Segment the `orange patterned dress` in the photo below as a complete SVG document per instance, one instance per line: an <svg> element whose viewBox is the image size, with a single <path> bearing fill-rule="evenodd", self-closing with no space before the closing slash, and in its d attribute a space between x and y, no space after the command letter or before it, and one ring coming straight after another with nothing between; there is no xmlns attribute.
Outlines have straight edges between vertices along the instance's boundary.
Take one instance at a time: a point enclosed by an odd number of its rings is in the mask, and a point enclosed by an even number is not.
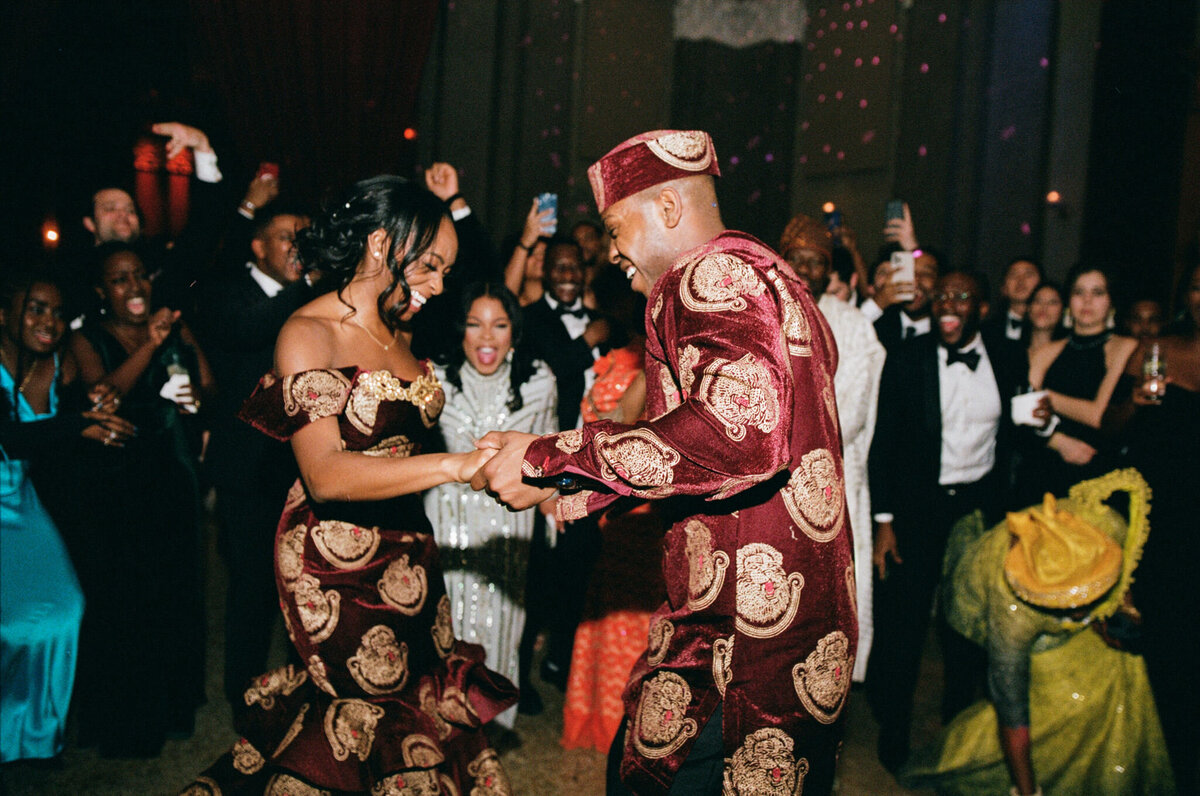
<svg viewBox="0 0 1200 796"><path fill-rule="evenodd" d="M583 619L576 631L564 708L564 730L561 742L565 748L593 748L606 753L624 718L622 694L632 666L646 648L651 615L665 595L660 568L663 527L649 504L642 502L628 511L612 510L600 520L603 547L590 583ZM598 420L598 413L611 411L644 368L644 350L640 343L612 351L594 364L597 380L582 403L581 412L585 423ZM642 588L630 589L632 583L647 584Z"/></svg>

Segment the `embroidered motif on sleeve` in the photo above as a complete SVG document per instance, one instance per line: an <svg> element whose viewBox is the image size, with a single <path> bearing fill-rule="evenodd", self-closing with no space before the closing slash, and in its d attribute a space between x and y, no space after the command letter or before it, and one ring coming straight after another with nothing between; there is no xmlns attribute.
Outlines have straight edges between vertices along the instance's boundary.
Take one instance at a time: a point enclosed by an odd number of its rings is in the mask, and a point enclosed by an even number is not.
<svg viewBox="0 0 1200 796"><path fill-rule="evenodd" d="M325 560L335 568L344 570L357 568L366 564L374 557L380 542L379 528L364 528L351 523L337 520L322 520L311 532L314 545Z"/></svg>
<svg viewBox="0 0 1200 796"><path fill-rule="evenodd" d="M756 638L770 638L783 632L792 622L798 609L804 578L799 572L785 573L782 554L776 548L764 543L750 543L738 549L736 572L736 609L735 626L740 633Z"/></svg>
<svg viewBox="0 0 1200 796"><path fill-rule="evenodd" d="M718 358L706 367L697 393L705 406L725 427L727 436L734 441L741 441L745 436L747 427L752 426L767 435L778 426L780 417L778 392L773 383L769 371L749 353L735 362Z"/></svg>
<svg viewBox="0 0 1200 796"><path fill-rule="evenodd" d="M376 726L385 713L383 708L366 701L357 699L335 699L326 711L324 719L325 734L329 742L335 759L339 761L346 761L352 753L360 761L365 762L369 756L374 739Z"/></svg>
<svg viewBox="0 0 1200 796"><path fill-rule="evenodd" d="M793 667L792 673L795 690L803 706L819 722L829 724L836 720L843 707L850 688L853 660L849 653L849 640L842 631L834 631L818 641L816 648L804 660Z"/></svg>
<svg viewBox="0 0 1200 796"><path fill-rule="evenodd" d="M345 405L350 391L351 381L340 372L333 370L312 370L286 376L283 380L282 389L285 413L289 416L295 416L302 411L306 413L311 423L323 417L337 416Z"/></svg>
<svg viewBox="0 0 1200 796"><path fill-rule="evenodd" d="M314 787L293 776L283 773L272 776L265 791L263 796L332 796L330 791Z"/></svg>
<svg viewBox="0 0 1200 796"><path fill-rule="evenodd" d="M435 621L431 629L434 646L439 656L444 659L453 651L456 640L453 628L451 602L447 594L443 594L437 603Z"/></svg>
<svg viewBox="0 0 1200 796"><path fill-rule="evenodd" d="M410 565L408 554L403 554L389 564L377 584L378 591L383 602L408 616L415 616L420 612L424 605L428 590L427 574L424 567L420 565Z"/></svg>
<svg viewBox="0 0 1200 796"><path fill-rule="evenodd" d="M671 755L698 731L696 720L684 716L692 698L690 687L682 677L672 672L659 672L651 679L643 683L632 731L633 746L644 758L657 759Z"/></svg>
<svg viewBox="0 0 1200 796"><path fill-rule="evenodd" d="M233 765L236 770L245 775L253 774L262 769L266 762L261 753L244 737L236 742L231 751Z"/></svg>
<svg viewBox="0 0 1200 796"><path fill-rule="evenodd" d="M335 630L339 620L341 595L335 590L321 591L319 580L312 575L304 574L296 582L294 596L304 630L309 636L311 643L318 644L329 638Z"/></svg>
<svg viewBox="0 0 1200 796"><path fill-rule="evenodd" d="M700 352L695 346L690 344L678 350L678 366L680 374L680 386L682 397L686 398L691 392L695 377L694 371L700 360Z"/></svg>
<svg viewBox="0 0 1200 796"><path fill-rule="evenodd" d="M649 665L656 666L662 663L667 654L670 642L675 630L674 624L665 618L658 618L650 628L647 652L648 656L647 661Z"/></svg>
<svg viewBox="0 0 1200 796"><path fill-rule="evenodd" d="M800 303L795 300L787 286L786 282L776 269L771 269L770 277L779 297L782 310L781 327L788 344L789 354L799 357L810 357L812 353L811 343L812 339L811 325Z"/></svg>
<svg viewBox="0 0 1200 796"><path fill-rule="evenodd" d="M694 611L702 610L710 606L716 599L722 589L729 560L728 554L720 550L715 550L710 529L698 520L689 520L685 527L686 540L685 551L689 567L688 608Z"/></svg>
<svg viewBox="0 0 1200 796"><path fill-rule="evenodd" d="M744 743L726 763L724 775L724 796L800 796L803 791L803 781L809 770L808 760L802 758L797 761L793 754L794 740L778 728L768 727L757 730L746 737Z"/></svg>
<svg viewBox="0 0 1200 796"><path fill-rule="evenodd" d="M717 638L713 644L713 676L716 687L720 695L724 698L727 686L731 682L733 674L732 669L732 658L734 649L735 635L731 635L727 638Z"/></svg>
<svg viewBox="0 0 1200 796"><path fill-rule="evenodd" d="M746 297L757 297L765 292L766 286L751 266L739 257L726 253L719 252L709 254L685 266L680 285L680 296L684 306L693 311L706 312L740 311L749 306Z"/></svg>
<svg viewBox="0 0 1200 796"><path fill-rule="evenodd" d="M818 448L805 454L789 479L788 483L781 491L785 507L789 515L805 535L817 542L829 542L838 536L844 527L845 502L845 489L843 480L838 476L836 459L828 449Z"/></svg>
<svg viewBox="0 0 1200 796"><path fill-rule="evenodd" d="M569 455L576 453L583 447L584 441L584 435L582 429L574 429L561 432L557 436L555 444L557 449Z"/></svg>
<svg viewBox="0 0 1200 796"><path fill-rule="evenodd" d="M664 398L665 412L669 412L675 409L681 404L682 396L681 389L677 386L669 369L662 365L656 363L658 368L660 387Z"/></svg>
<svg viewBox="0 0 1200 796"><path fill-rule="evenodd" d="M653 306L651 316L653 322L657 322L664 305L664 299L662 294L660 293Z"/></svg>
<svg viewBox="0 0 1200 796"><path fill-rule="evenodd" d="M578 492L559 496L556 510L562 520L570 522L581 519L588 515L587 504L588 500L595 492L590 490L582 490Z"/></svg>
<svg viewBox="0 0 1200 796"><path fill-rule="evenodd" d="M264 710L272 710L275 706L276 697L280 695L286 696L292 693L307 680L308 674L304 671L297 671L294 665L290 664L270 671L257 677L243 694L244 702L248 707L258 703Z"/></svg>
<svg viewBox="0 0 1200 796"><path fill-rule="evenodd" d="M510 781L494 749L488 748L480 752L472 762L468 764L467 772L474 780L474 786L471 791L471 796L512 796L512 789Z"/></svg>
<svg viewBox="0 0 1200 796"><path fill-rule="evenodd" d="M541 466L536 466L523 459L521 467L523 477L534 478L540 478L544 477L544 468Z"/></svg>
<svg viewBox="0 0 1200 796"><path fill-rule="evenodd" d="M364 455L387 458L405 458L411 456L417 449L418 445L405 436L400 435L387 438L366 450L362 451Z"/></svg>
<svg viewBox="0 0 1200 796"><path fill-rule="evenodd" d="M611 481L623 480L634 486L647 487L661 487L671 484L674 478L674 466L680 462L680 454L665 443L648 428L637 428L632 430L612 435L602 432L595 435L593 443L602 461L601 476L604 480Z"/></svg>
<svg viewBox="0 0 1200 796"><path fill-rule="evenodd" d="M347 660L347 667L355 682L367 693L375 696L397 692L404 688L409 673L408 664L408 645L402 641L398 643L394 631L385 625L375 625L363 635L356 654Z"/></svg>

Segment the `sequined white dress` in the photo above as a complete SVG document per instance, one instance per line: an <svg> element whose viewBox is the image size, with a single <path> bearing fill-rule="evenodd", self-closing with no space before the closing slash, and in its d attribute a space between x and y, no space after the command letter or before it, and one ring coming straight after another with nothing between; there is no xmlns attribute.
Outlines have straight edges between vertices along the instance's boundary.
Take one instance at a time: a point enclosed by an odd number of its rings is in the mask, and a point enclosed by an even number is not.
<svg viewBox="0 0 1200 796"><path fill-rule="evenodd" d="M535 509L512 513L485 492L475 492L466 484L447 484L426 492L425 503L439 549L457 637L484 646L488 667L516 682L518 678L518 648L525 620L523 601ZM506 361L494 375L482 376L469 363L461 366L461 391L446 380L444 368L436 370L446 392L446 403L438 423L448 452L474 451L474 441L491 430L512 430L542 435L556 431L556 391L553 373L540 361L533 376L520 388L524 406L514 413L506 407L510 399L510 366ZM512 728L517 710L512 706L494 719L504 727Z"/></svg>

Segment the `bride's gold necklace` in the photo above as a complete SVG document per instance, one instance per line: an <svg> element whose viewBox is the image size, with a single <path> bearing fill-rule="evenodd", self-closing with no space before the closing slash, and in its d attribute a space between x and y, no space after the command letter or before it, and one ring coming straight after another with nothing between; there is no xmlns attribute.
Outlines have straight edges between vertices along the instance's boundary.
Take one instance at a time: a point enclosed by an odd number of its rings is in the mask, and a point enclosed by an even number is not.
<svg viewBox="0 0 1200 796"><path fill-rule="evenodd" d="M29 369L22 379L17 391L19 394L24 394L40 364L40 359L35 358ZM11 372L15 377L16 371L15 366Z"/></svg>
<svg viewBox="0 0 1200 796"><path fill-rule="evenodd" d="M363 324L358 320L357 316L352 316L350 320L367 334L373 342L374 342L386 352L396 341L396 332L393 331L390 342L386 344L382 342Z"/></svg>

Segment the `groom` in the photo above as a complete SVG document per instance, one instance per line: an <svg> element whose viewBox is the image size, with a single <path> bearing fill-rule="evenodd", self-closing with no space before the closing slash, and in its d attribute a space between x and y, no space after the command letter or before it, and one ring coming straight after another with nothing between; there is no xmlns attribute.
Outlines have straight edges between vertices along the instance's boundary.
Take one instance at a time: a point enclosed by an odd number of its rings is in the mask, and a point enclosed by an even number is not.
<svg viewBox="0 0 1200 796"><path fill-rule="evenodd" d="M715 196L716 157L709 134L699 131L655 131L624 141L589 169L589 178L612 243L609 255L648 299L647 421L629 425L604 420L543 438L514 432L488 434L477 444L498 450L473 481L516 509L536 504L560 488L559 519L570 520L601 511L623 495L655 499L676 522L665 538L664 572L669 597L652 618L648 649L634 667L624 695L627 719L610 752L609 794L830 793L856 646L855 588L833 381L837 349L806 285L776 253L749 235L725 230Z"/></svg>

